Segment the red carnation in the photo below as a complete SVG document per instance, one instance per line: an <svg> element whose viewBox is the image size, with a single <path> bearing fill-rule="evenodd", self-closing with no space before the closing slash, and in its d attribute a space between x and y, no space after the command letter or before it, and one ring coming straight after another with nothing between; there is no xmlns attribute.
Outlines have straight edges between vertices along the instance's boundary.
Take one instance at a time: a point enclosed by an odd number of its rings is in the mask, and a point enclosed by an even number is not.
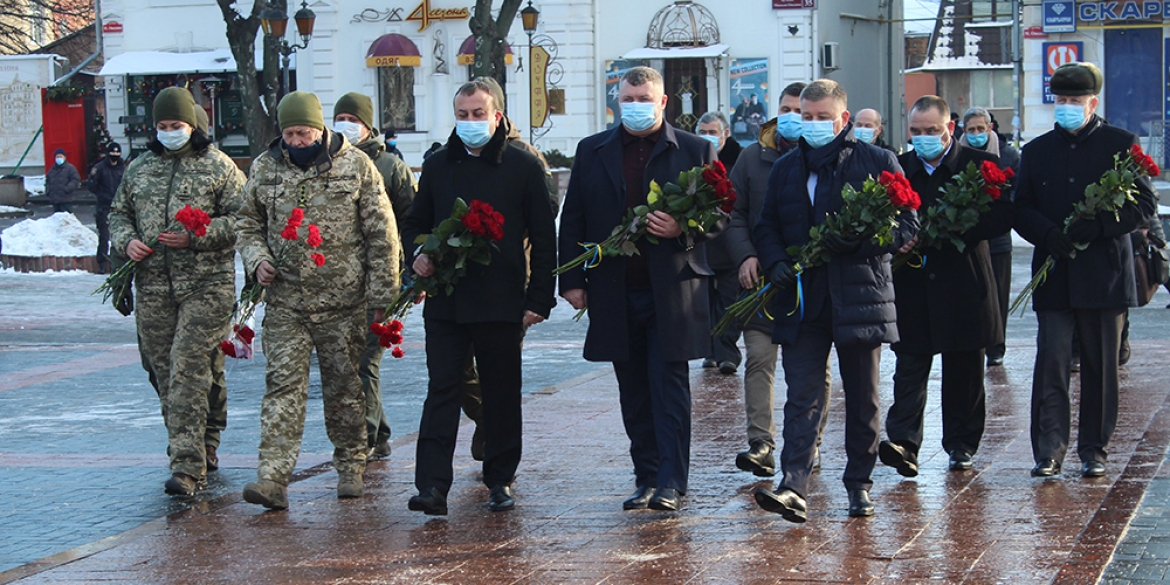
<svg viewBox="0 0 1170 585"><path fill-rule="evenodd" d="M293 209L293 210L287 223L287 226L295 227L299 227L302 223L304 218L305 213L303 208L297 207Z"/></svg>
<svg viewBox="0 0 1170 585"><path fill-rule="evenodd" d="M391 355L395 358L400 358L404 357L404 350L400 347L394 347L392 351L391 350Z"/></svg>
<svg viewBox="0 0 1170 585"><path fill-rule="evenodd" d="M225 340L220 343L220 348L226 356L236 358L235 346L231 341Z"/></svg>
<svg viewBox="0 0 1170 585"><path fill-rule="evenodd" d="M188 230L194 233L198 238L206 235L206 228L211 223L211 218L207 213L188 204L176 213L175 218L180 223Z"/></svg>
<svg viewBox="0 0 1170 585"><path fill-rule="evenodd" d="M462 217L461 221L466 228L474 235L479 236L483 236L487 233L487 229L483 224L483 219L480 213L474 210L471 210Z"/></svg>
<svg viewBox="0 0 1170 585"><path fill-rule="evenodd" d="M246 344L251 344L254 338L255 332L251 328L246 325L236 325L234 329L238 338Z"/></svg>
<svg viewBox="0 0 1170 585"><path fill-rule="evenodd" d="M399 320L395 319L395 320L390 321L386 329L391 332L402 332L404 328L404 324Z"/></svg>
<svg viewBox="0 0 1170 585"><path fill-rule="evenodd" d="M404 342L404 336L400 333L396 332L388 332L383 336L393 345L398 345Z"/></svg>
<svg viewBox="0 0 1170 585"><path fill-rule="evenodd" d="M297 240L299 237L298 232L296 226L290 224L284 227L281 232L281 236L284 240L293 241Z"/></svg>
<svg viewBox="0 0 1170 585"><path fill-rule="evenodd" d="M326 260L325 256L319 253L314 253L310 255L312 260L319 268L325 264Z"/></svg>
<svg viewBox="0 0 1170 585"><path fill-rule="evenodd" d="M307 245L311 248L318 248L323 242L318 226L312 223L308 228L309 233L306 239Z"/></svg>
<svg viewBox="0 0 1170 585"><path fill-rule="evenodd" d="M379 336L383 335L386 330L386 326L382 323L378 322L370 323L369 329L372 334Z"/></svg>

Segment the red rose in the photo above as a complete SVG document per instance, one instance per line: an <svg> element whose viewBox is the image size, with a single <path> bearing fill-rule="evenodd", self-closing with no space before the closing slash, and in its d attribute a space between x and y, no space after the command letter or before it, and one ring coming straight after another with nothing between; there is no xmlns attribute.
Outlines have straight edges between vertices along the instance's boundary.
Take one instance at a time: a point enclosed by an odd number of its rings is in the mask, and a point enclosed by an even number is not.
<svg viewBox="0 0 1170 585"><path fill-rule="evenodd" d="M298 227L302 224L304 217L304 209L299 207L294 208L286 225L293 227Z"/></svg>
<svg viewBox="0 0 1170 585"><path fill-rule="evenodd" d="M318 226L312 223L308 228L309 233L306 239L307 245L311 248L318 248L323 242Z"/></svg>
<svg viewBox="0 0 1170 585"><path fill-rule="evenodd" d="M310 255L312 260L319 268L325 264L326 260L325 256L319 253L314 253Z"/></svg>
<svg viewBox="0 0 1170 585"><path fill-rule="evenodd" d="M1007 181L1007 175L993 162L985 159L980 166L980 171L985 182L989 185L998 187Z"/></svg>
<svg viewBox="0 0 1170 585"><path fill-rule="evenodd" d="M483 224L483 219L481 214L475 211L470 211L462 217L461 221L471 234L478 236L484 236L486 233L486 228Z"/></svg>
<svg viewBox="0 0 1170 585"><path fill-rule="evenodd" d="M900 172L891 176L890 180L891 182L886 188L888 196L895 207L916 210L920 207L921 201L918 195L910 185L909 181ZM884 171L879 181L886 179Z"/></svg>
<svg viewBox="0 0 1170 585"><path fill-rule="evenodd" d="M887 171L882 171L878 179L878 184L887 187L894 183L896 179L894 174Z"/></svg>
<svg viewBox="0 0 1170 585"><path fill-rule="evenodd" d="M237 337L247 344L251 344L254 338L255 332L249 327L245 325L241 326L237 324L234 328L236 332Z"/></svg>
<svg viewBox="0 0 1170 585"><path fill-rule="evenodd" d="M504 225L504 216L500 213L489 209L489 213L492 220L496 224L501 227Z"/></svg>
<svg viewBox="0 0 1170 585"><path fill-rule="evenodd" d="M503 230L501 226L497 224L488 224L488 237L493 241L500 241L504 235Z"/></svg>
<svg viewBox="0 0 1170 585"><path fill-rule="evenodd" d="M989 195L993 200L997 200L1001 195L1001 190L993 185L988 185L983 188L983 191Z"/></svg>
<svg viewBox="0 0 1170 585"><path fill-rule="evenodd" d="M1129 153L1132 156L1136 159L1138 157L1144 154L1139 144L1135 144L1131 146Z"/></svg>
<svg viewBox="0 0 1170 585"><path fill-rule="evenodd" d="M281 237L286 240L291 241L296 241L299 237L298 232L296 226L290 224L284 227L281 232Z"/></svg>
<svg viewBox="0 0 1170 585"><path fill-rule="evenodd" d="M404 323L396 319L388 323L387 330L391 332L402 332L404 328Z"/></svg>
<svg viewBox="0 0 1170 585"><path fill-rule="evenodd" d="M391 355L395 358L400 358L404 357L404 350L400 347L396 347L391 351Z"/></svg>
<svg viewBox="0 0 1170 585"><path fill-rule="evenodd" d="M1003 171L1005 178L1009 180L1014 177L1015 173L1015 171L1010 167L1008 167L1003 169Z"/></svg>
<svg viewBox="0 0 1170 585"><path fill-rule="evenodd" d="M223 340L220 345L220 348L226 356L235 358L236 357L235 347L233 343L227 340Z"/></svg>

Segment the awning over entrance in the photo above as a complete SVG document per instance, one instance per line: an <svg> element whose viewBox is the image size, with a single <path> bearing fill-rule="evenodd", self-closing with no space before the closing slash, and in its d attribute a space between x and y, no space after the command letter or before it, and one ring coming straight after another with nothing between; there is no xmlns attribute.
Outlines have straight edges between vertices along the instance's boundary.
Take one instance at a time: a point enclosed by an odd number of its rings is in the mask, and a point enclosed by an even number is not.
<svg viewBox="0 0 1170 585"><path fill-rule="evenodd" d="M475 40L474 35L470 35L461 45L457 57L457 65L470 65L474 64L475 52ZM513 55L510 44L505 43L505 64L513 64Z"/></svg>
<svg viewBox="0 0 1170 585"><path fill-rule="evenodd" d="M729 46L725 44L714 44L702 47L682 47L658 48L642 47L628 51L621 56L622 59L631 60L667 59L704 58L710 58L723 56L727 54Z"/></svg>
<svg viewBox="0 0 1170 585"><path fill-rule="evenodd" d="M416 67L421 65L421 55L416 45L408 38L400 34L390 33L380 37L371 44L366 56L366 66L371 67L398 67L403 66Z"/></svg>
<svg viewBox="0 0 1170 585"><path fill-rule="evenodd" d="M237 65L230 49L218 49L209 51L184 52L148 51L127 52L107 59L98 76L139 75L193 74L202 73L225 73L236 72ZM255 57L258 65L262 62L262 49L257 49ZM291 68L295 69L295 52L291 60Z"/></svg>

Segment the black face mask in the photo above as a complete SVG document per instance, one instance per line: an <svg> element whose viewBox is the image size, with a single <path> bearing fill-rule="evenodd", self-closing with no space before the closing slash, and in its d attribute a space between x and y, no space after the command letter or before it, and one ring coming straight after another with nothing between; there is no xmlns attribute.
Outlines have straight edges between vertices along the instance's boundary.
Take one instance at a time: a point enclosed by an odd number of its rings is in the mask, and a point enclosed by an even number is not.
<svg viewBox="0 0 1170 585"><path fill-rule="evenodd" d="M121 155L119 154L108 154L107 157L110 160L111 164L117 164L119 163L121 159Z"/></svg>
<svg viewBox="0 0 1170 585"><path fill-rule="evenodd" d="M320 141L314 143L305 147L295 147L290 145L286 142L282 141L289 154L290 158L295 165L304 168L309 166L316 157L321 145Z"/></svg>

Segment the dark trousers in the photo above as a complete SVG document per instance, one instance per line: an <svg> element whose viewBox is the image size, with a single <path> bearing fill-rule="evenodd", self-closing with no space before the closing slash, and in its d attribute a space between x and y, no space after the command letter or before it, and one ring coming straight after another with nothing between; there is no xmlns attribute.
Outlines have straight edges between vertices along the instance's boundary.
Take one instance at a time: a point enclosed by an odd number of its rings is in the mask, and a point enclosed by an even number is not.
<svg viewBox="0 0 1170 585"><path fill-rule="evenodd" d="M70 212L70 203L53 203L53 208L55 213L58 212Z"/></svg>
<svg viewBox="0 0 1170 585"><path fill-rule="evenodd" d="M435 487L444 494L448 493L453 480L452 460L458 431L463 380L463 368L469 351L473 347L479 371L483 410L482 427L487 438L483 466L483 481L487 486L506 485L512 482L521 458L522 415L521 410L521 345L523 330L522 323L483 323L461 324L450 321L426 319L428 394L423 407L417 446L416 486L421 493Z"/></svg>
<svg viewBox="0 0 1170 585"><path fill-rule="evenodd" d="M823 411L827 407L824 387L829 365L829 352L834 344L832 333L831 308L826 306L821 317L814 321L801 323L796 343L782 345L782 361L787 387L787 400L784 408L783 445L781 456L783 475L780 485L807 497L809 477L812 471ZM878 371L880 359L880 344L837 344L836 349L845 395L845 443L847 458L843 481L847 489L869 489L873 486L871 477L877 458L879 423Z"/></svg>
<svg viewBox="0 0 1170 585"><path fill-rule="evenodd" d="M726 308L737 301L741 291L739 282L737 269L715 270L715 277L709 280L711 288L709 296L711 307L711 321L712 325L718 322L726 312ZM738 346L741 330L738 324L734 324L721 335L713 338L713 346L710 356L718 365L728 361L738 367L742 360L742 355Z"/></svg>
<svg viewBox="0 0 1170 585"><path fill-rule="evenodd" d="M992 272L995 282L998 303L1004 331L1006 337L1006 332L1008 316L1008 309L1010 305L1011 269L1012 254L1010 252L1001 254L994 254L990 256ZM1003 358L1006 351L1006 342L1001 342L986 349L987 358Z"/></svg>
<svg viewBox="0 0 1170 585"><path fill-rule="evenodd" d="M948 453L959 449L973 455L977 450L984 430L985 417L984 350L946 352L942 353L941 403L943 430L942 445ZM929 378L934 355L896 352L896 363L893 381L894 402L887 413L886 426L888 438L917 455L922 444L924 417L927 400Z"/></svg>
<svg viewBox="0 0 1170 585"><path fill-rule="evenodd" d="M648 289L630 289L627 294L628 330L630 350L629 360L613 363L619 387L620 403L624 425L631 444L630 449L637 485L659 488L673 488L684 494L688 484L691 429L691 399L687 361L668 362L663 359L661 341L656 325L653 292Z"/></svg>
<svg viewBox="0 0 1170 585"><path fill-rule="evenodd" d="M1121 331L1126 308L1112 309L1077 309L1037 311L1038 324L1037 351L1033 380L1031 419L1031 437L1034 459L1038 462L1048 459L1063 461L1068 449L1071 422L1069 389L1074 330L1079 332L1078 341L1080 352L1080 404L1077 451L1081 461L1106 461L1106 449L1117 422L1119 381L1118 364Z"/></svg>
<svg viewBox="0 0 1170 585"><path fill-rule="evenodd" d="M99 241L95 256L96 255L98 266L104 270L108 267L109 243L110 238L108 217L110 212L110 203L106 203L98 202L95 207L95 221L98 232Z"/></svg>

